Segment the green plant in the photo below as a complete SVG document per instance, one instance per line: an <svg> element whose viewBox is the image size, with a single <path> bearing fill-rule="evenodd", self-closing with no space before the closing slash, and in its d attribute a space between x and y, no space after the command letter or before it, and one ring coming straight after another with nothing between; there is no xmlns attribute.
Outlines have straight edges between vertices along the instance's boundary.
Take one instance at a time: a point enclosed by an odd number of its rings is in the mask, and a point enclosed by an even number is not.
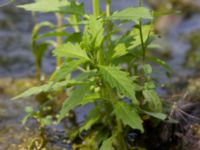
<svg viewBox="0 0 200 150"><path fill-rule="evenodd" d="M92 0L93 6L93 14L88 15L81 13L82 9L74 9L74 6L82 8L82 4L78 4L74 1L66 1L52 0L57 4L51 4L45 0L41 0L33 4L28 4L22 7L28 10L46 11L52 8L56 13L58 10L67 13L72 12L72 16L75 17L75 23L70 25L77 30L68 37L66 41L53 50L53 55L64 60L62 64L53 74L47 84L37 87L31 88L15 98L25 97L38 94L42 92L49 92L58 91L63 88L69 95L63 104L58 116L58 123L68 115L69 111L79 106L83 106L90 103L94 106L87 115L84 123L79 129L79 131L72 134L71 138L73 138L83 131L88 131L83 140L87 143L80 145L73 145L74 149L91 149L110 150L113 148L126 150L128 148L124 139L130 128L144 132L143 122L143 118L147 116L164 120L166 119L166 115L162 113L162 103L156 91L156 86L151 76L153 70L149 62L157 63L169 70L168 65L158 58L150 56L147 51L152 47L152 42L155 37L152 24L153 18L153 12L147 8L142 6L139 0L139 7L130 7L123 10L117 11L111 14L110 9L110 0L105 0L106 8L106 12L101 12L100 7L99 0ZM128 23L133 26L125 29L123 25ZM74 71L80 72L75 76L71 76ZM81 33L79 26L85 27ZM44 2L47 7L42 7ZM146 23L142 23L145 18ZM61 33L66 33L62 29Z"/></svg>
<svg viewBox="0 0 200 150"><path fill-rule="evenodd" d="M28 147L29 150L35 150L33 149L42 150L44 147L45 149L46 144L45 131L45 126L47 126L48 124L48 126L53 124L52 116L50 115L45 116L44 113L49 111L52 109L49 107L44 106L39 109L40 110L34 111L35 110L31 107L27 107L26 106L25 111L27 114L22 121L22 122L24 125L29 118L34 118L37 122L39 126L39 136L38 138L34 138Z"/></svg>
<svg viewBox="0 0 200 150"><path fill-rule="evenodd" d="M41 78L42 66L42 60L45 52L48 48L50 46L57 47L62 44L62 39L70 36L67 32L61 32L63 31L68 27L73 27L75 33L79 33L79 27L77 24L80 14L84 14L83 7L82 3L79 5L72 1L71 2L55 0L45 1L43 0L39 1L35 0L37 1L34 3L29 4L25 5L21 5L17 6L20 8L24 8L33 12L34 16L36 16L34 12L50 13L54 13L56 17L56 24L53 23L48 21L38 22L37 21L35 25L32 32L32 51L35 58L36 73L36 77L39 79ZM64 19L63 14L67 14L71 16L68 19L69 24L65 26L64 24L63 26L63 21ZM62 63L62 59L58 57L57 56L56 65L56 70L60 67ZM49 27L51 31L49 32L40 34L40 30L45 27ZM47 39L52 37L56 37L55 41L51 39L47 40ZM44 6L45 4L46 8L40 6ZM67 8L66 10L63 8ZM42 40L45 38L46 40ZM48 3L50 2L51 4Z"/></svg>

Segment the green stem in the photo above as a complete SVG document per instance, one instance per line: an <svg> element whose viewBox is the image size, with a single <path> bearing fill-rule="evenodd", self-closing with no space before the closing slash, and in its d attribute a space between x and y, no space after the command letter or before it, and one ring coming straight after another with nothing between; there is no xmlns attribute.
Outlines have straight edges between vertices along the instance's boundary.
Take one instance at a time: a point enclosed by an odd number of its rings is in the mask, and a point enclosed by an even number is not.
<svg viewBox="0 0 200 150"><path fill-rule="evenodd" d="M38 62L37 58L35 59L36 63L36 77L39 81L41 78L41 63Z"/></svg>
<svg viewBox="0 0 200 150"><path fill-rule="evenodd" d="M72 15L71 18L71 22L75 32L78 32L76 33L80 32L80 29L78 24L78 20L79 20L77 16L76 15Z"/></svg>
<svg viewBox="0 0 200 150"><path fill-rule="evenodd" d="M111 9L110 11L110 6L111 0L106 0L106 16L109 17L110 15Z"/></svg>
<svg viewBox="0 0 200 150"><path fill-rule="evenodd" d="M97 19L100 14L100 5L99 0L92 0L93 4L93 14ZM97 62L98 64L102 64L103 62L103 53L102 49L98 48L97 50L96 48L96 54Z"/></svg>
<svg viewBox="0 0 200 150"><path fill-rule="evenodd" d="M142 6L142 0L138 0L138 6Z"/></svg>
<svg viewBox="0 0 200 150"><path fill-rule="evenodd" d="M139 25L140 38L141 42L142 48L143 53L142 51L143 57L142 55L143 64L145 61L146 53L146 49L145 48L143 36L142 27L142 21L140 18Z"/></svg>
<svg viewBox="0 0 200 150"><path fill-rule="evenodd" d="M142 19L139 19L139 27L140 37L142 48L142 56L143 64L145 62L146 52L146 48L145 47L143 35L142 26ZM142 0L138 0L138 6L141 7L142 5Z"/></svg>
<svg viewBox="0 0 200 150"><path fill-rule="evenodd" d="M57 32L62 32L62 28L63 22L62 23L63 17L63 15L59 13L56 13L57 25ZM56 37L57 47L61 45L62 43L62 37L60 36L58 36ZM56 66L57 70L61 65L62 63L62 59L61 58L57 58L56 62Z"/></svg>
<svg viewBox="0 0 200 150"><path fill-rule="evenodd" d="M100 7L99 0L92 0L93 4L93 13L96 18L99 16L100 12Z"/></svg>
<svg viewBox="0 0 200 150"><path fill-rule="evenodd" d="M109 19L107 20L106 21L106 31L105 31L107 34L105 38L106 44L105 42L106 45L105 46L107 47L108 51L107 50L108 56L110 52L109 51L109 47L111 47L111 43L112 29L113 31L112 27L112 23ZM111 14L111 0L105 0L106 6L106 17L109 17ZM104 63L108 65L109 64L111 60L110 59L106 59Z"/></svg>

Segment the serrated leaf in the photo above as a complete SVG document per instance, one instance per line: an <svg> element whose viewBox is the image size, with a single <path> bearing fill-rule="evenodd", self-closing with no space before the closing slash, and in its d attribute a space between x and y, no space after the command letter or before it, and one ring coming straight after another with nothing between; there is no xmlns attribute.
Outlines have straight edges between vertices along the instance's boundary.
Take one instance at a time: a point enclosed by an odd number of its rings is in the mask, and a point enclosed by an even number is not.
<svg viewBox="0 0 200 150"><path fill-rule="evenodd" d="M95 45L96 49L97 48L102 44L104 36L103 35L104 30L103 25L103 23L101 19L97 19L96 17L92 16L90 18L88 28L89 26L90 33L92 36L92 41L94 41Z"/></svg>
<svg viewBox="0 0 200 150"><path fill-rule="evenodd" d="M53 54L58 57L71 58L77 58L82 59L88 61L90 60L89 57L88 57L86 52L82 49L81 48L78 44L74 45L72 43L68 42L68 43L62 45L55 49L54 48Z"/></svg>
<svg viewBox="0 0 200 150"><path fill-rule="evenodd" d="M141 47L142 49L141 44L140 29L141 28L137 26L139 25L135 25L133 29L129 34L130 34L130 37L131 35L133 39L130 46L129 45L128 49L133 49L133 53L135 53L135 49L139 49L140 51ZM153 31L152 33L153 28L152 24L145 24L147 25L143 25L142 28L142 32L144 44L147 49L149 45L154 36L152 36Z"/></svg>
<svg viewBox="0 0 200 150"><path fill-rule="evenodd" d="M114 54L112 56L113 59L119 57L120 57L128 53L126 49L126 45L124 43L120 43L117 45L116 46L114 49Z"/></svg>
<svg viewBox="0 0 200 150"><path fill-rule="evenodd" d="M81 100L82 100L89 91L90 89L90 85L84 85L86 86L81 86L73 91L69 97L70 98L67 98L63 104L63 106L62 106L58 120L59 123L65 116L67 116L69 111L73 109L77 106L80 105Z"/></svg>
<svg viewBox="0 0 200 150"><path fill-rule="evenodd" d="M130 7L128 8L127 8L123 10L113 13L113 16L112 14L111 19L116 20L127 20L138 21L140 19L153 19L152 15L149 9L144 7Z"/></svg>
<svg viewBox="0 0 200 150"><path fill-rule="evenodd" d="M82 45L84 45L84 47L85 47L89 50L94 50L89 48L91 47L98 48L101 46L101 45L103 41L104 37L103 32L104 34L104 30L103 23L102 19L99 19L93 16L90 16L86 26L85 27L83 36L83 40Z"/></svg>
<svg viewBox="0 0 200 150"><path fill-rule="evenodd" d="M137 129L141 131L142 132L144 132L143 124L142 124L143 122L139 114L139 113L136 108L132 107L129 105L123 102L117 102L114 107L114 113L117 118L118 119L122 121L124 125L127 125L134 129Z"/></svg>
<svg viewBox="0 0 200 150"><path fill-rule="evenodd" d="M31 11L48 12L60 12L62 7L63 10L63 7L69 6L71 4L65 0L41 0L39 1L35 1L37 2L21 5L19 5L16 7L23 8L26 10Z"/></svg>
<svg viewBox="0 0 200 150"><path fill-rule="evenodd" d="M131 99L134 104L138 104L138 102L135 96L135 91L137 90L135 86L134 85L133 81L127 76L129 76L127 72L122 71L118 68L116 67L112 67L100 66L100 73L102 76L103 80L109 84L112 88L116 88L118 92L123 94L129 98Z"/></svg>

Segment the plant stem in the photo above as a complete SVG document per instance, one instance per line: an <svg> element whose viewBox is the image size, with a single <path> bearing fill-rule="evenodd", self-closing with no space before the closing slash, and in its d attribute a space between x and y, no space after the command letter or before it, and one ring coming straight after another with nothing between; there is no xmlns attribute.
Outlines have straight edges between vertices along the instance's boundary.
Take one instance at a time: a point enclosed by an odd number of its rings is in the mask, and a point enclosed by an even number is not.
<svg viewBox="0 0 200 150"><path fill-rule="evenodd" d="M99 0L92 0L93 4L93 13L96 18L98 17L100 13L100 9Z"/></svg>
<svg viewBox="0 0 200 150"><path fill-rule="evenodd" d="M138 0L138 6L142 6L142 0Z"/></svg>
<svg viewBox="0 0 200 150"><path fill-rule="evenodd" d="M143 50L142 55L143 53L142 58L144 64L146 53L144 42L142 28L142 21L140 18L139 25L140 38L141 40L142 50L142 52Z"/></svg>
<svg viewBox="0 0 200 150"><path fill-rule="evenodd" d="M106 0L106 16L109 17L110 15L111 9L110 11L110 6L111 0Z"/></svg>
<svg viewBox="0 0 200 150"><path fill-rule="evenodd" d="M41 63L37 62L37 58L35 58L36 64L36 77L39 81L41 78Z"/></svg>
<svg viewBox="0 0 200 150"><path fill-rule="evenodd" d="M92 0L93 4L93 14L96 19L97 19L100 14L100 5L99 0ZM96 50L96 54L97 62L98 64L102 64L103 62L103 50L101 48L97 48Z"/></svg>
<svg viewBox="0 0 200 150"><path fill-rule="evenodd" d="M139 27L140 37L142 48L142 58L143 64L145 62L146 52L146 48L145 47L143 35L142 26L142 19L139 19ZM141 7L142 5L142 0L138 0L138 6Z"/></svg>
<svg viewBox="0 0 200 150"><path fill-rule="evenodd" d="M105 43L106 45L105 46L107 47L108 51L107 50L108 56L110 52L109 49L109 48L111 45L111 40L112 32L113 28L112 21L111 22L108 18L106 21L106 32L107 34L105 38L106 43ZM111 14L111 0L105 0L106 8L106 17L109 17ZM105 62L105 64L109 64L110 62L110 60L106 59ZM105 55L106 57L107 55L107 54Z"/></svg>
<svg viewBox="0 0 200 150"><path fill-rule="evenodd" d="M63 21L63 15L59 13L56 13L57 25L57 32L62 32L62 29L61 28L63 24L62 19ZM62 37L60 36L58 36L56 37L57 47L61 45L62 43ZM58 69L61 65L62 63L62 59L61 58L57 58L56 63L56 68Z"/></svg>
<svg viewBox="0 0 200 150"><path fill-rule="evenodd" d="M78 19L79 21L78 16L74 15L72 15L70 19L70 23L71 23L73 27L75 32L77 33L81 31L80 30L78 23Z"/></svg>

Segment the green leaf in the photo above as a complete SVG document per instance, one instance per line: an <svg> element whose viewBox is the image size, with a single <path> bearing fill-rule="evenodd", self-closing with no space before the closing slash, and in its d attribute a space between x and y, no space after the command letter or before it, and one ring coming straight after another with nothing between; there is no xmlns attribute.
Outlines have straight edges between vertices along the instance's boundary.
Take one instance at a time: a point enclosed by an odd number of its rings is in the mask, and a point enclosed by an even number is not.
<svg viewBox="0 0 200 150"><path fill-rule="evenodd" d="M77 106L80 105L81 100L85 97L86 93L88 93L90 89L90 85L84 85L86 86L81 86L73 91L69 97L69 98L66 99L61 109L60 114L58 120L59 123L65 116L67 116L69 111L73 109Z"/></svg>
<svg viewBox="0 0 200 150"><path fill-rule="evenodd" d="M29 119L33 117L33 113L28 113L28 115L27 113L21 121L22 124L24 125Z"/></svg>
<svg viewBox="0 0 200 150"><path fill-rule="evenodd" d="M154 11L153 14L154 17L166 16L167 14L167 16L170 15L180 15L182 12L179 10L168 10L164 12L162 11L163 12L159 11Z"/></svg>
<svg viewBox="0 0 200 150"><path fill-rule="evenodd" d="M61 12L65 13L70 14L80 15L81 16L85 14L84 8L84 4L82 3L80 4L74 1L73 1L69 4L71 5L65 6L63 6L60 8Z"/></svg>
<svg viewBox="0 0 200 150"><path fill-rule="evenodd" d="M41 28L46 27L53 28L56 26L50 22L46 21L43 22L37 23L34 27L32 31L32 42L31 40L32 44L32 49L34 49L36 44L37 43L35 43L38 37L38 34Z"/></svg>
<svg viewBox="0 0 200 150"><path fill-rule="evenodd" d="M20 99L18 98L23 98L31 96L36 95L43 92L47 92L60 90L60 88L66 87L70 87L76 85L84 85L88 83L86 82L79 82L71 80L72 81L68 81L56 82L57 83L50 81L52 82L50 82L46 84L41 86L37 86L29 89L24 92L21 94L11 99L13 100Z"/></svg>
<svg viewBox="0 0 200 150"><path fill-rule="evenodd" d="M131 106L123 102L117 102L115 106L114 107L114 114L116 115L117 119L122 120L123 124L125 125L129 125L131 128L141 130L139 131L144 132L143 126L143 122L139 114L139 113L135 107L131 107Z"/></svg>
<svg viewBox="0 0 200 150"><path fill-rule="evenodd" d="M89 111L90 112L86 115L85 120L85 122L83 126L83 127L80 128L80 132L84 131L82 130L87 130L93 125L98 122L98 121L103 119L102 110L105 109L105 105L101 103L97 103L99 104L97 105ZM91 96L94 97L93 100L95 99L96 96L95 95ZM84 101L85 98L84 97L82 101Z"/></svg>
<svg viewBox="0 0 200 150"><path fill-rule="evenodd" d="M166 121L167 115L166 114L158 112L149 112L144 110L142 111L148 115L153 117L164 121L165 119Z"/></svg>
<svg viewBox="0 0 200 150"><path fill-rule="evenodd" d="M83 40L82 45L84 45L84 47L85 47L89 50L93 50L94 48L98 48L102 45L104 37L103 32L104 34L104 30L103 23L102 19L97 19L97 18L93 16L89 16L89 19L86 26L85 27L83 36ZM93 49L89 49L92 47L94 47Z"/></svg>
<svg viewBox="0 0 200 150"><path fill-rule="evenodd" d="M113 59L119 57L123 56L123 55L127 54L127 52L126 45L124 43L120 43L117 45L116 46L114 49L114 54L112 56Z"/></svg>
<svg viewBox="0 0 200 150"><path fill-rule="evenodd" d="M42 126L49 126L53 124L52 121L53 123L52 118L52 116L46 116L48 117L41 118L41 120L40 121Z"/></svg>
<svg viewBox="0 0 200 150"><path fill-rule="evenodd" d="M68 43L62 45L55 49L54 48L53 54L58 57L72 58L76 58L81 59L88 61L90 60L88 56L87 57L87 53L83 50L81 48L78 44L74 45L72 43L68 42Z"/></svg>
<svg viewBox="0 0 200 150"><path fill-rule="evenodd" d="M111 137L103 141L102 146L101 145L100 150L113 150L114 149L112 145L115 138L115 136L111 136Z"/></svg>
<svg viewBox="0 0 200 150"><path fill-rule="evenodd" d="M102 76L103 80L109 84L112 88L116 88L118 91L118 92L123 94L129 98L131 99L134 104L138 104L138 102L135 96L135 91L137 90L135 86L134 85L133 81L128 77L128 73L120 70L120 69L116 67L112 67L100 66L100 73Z"/></svg>
<svg viewBox="0 0 200 150"><path fill-rule="evenodd" d="M138 21L140 19L153 19L152 15L149 9L144 7L130 7L128 8L127 8L118 12L113 13L113 16L112 14L111 19L116 20L127 20Z"/></svg>
<svg viewBox="0 0 200 150"><path fill-rule="evenodd" d="M77 76L75 78L76 81L84 81L89 79L93 77L96 77L97 73L96 70L91 70L89 71L83 72Z"/></svg>
<svg viewBox="0 0 200 150"><path fill-rule="evenodd" d="M95 124L97 121L98 123L99 118L100 120L100 115L96 116L98 117L94 117L86 121L86 123L78 130L81 132L85 130L86 131L91 128L91 126Z"/></svg>
<svg viewBox="0 0 200 150"><path fill-rule="evenodd" d="M148 89L150 90L144 90L143 93L145 99L147 103L148 109L149 110L153 112L162 112L162 104L160 99L156 92L152 89Z"/></svg>
<svg viewBox="0 0 200 150"><path fill-rule="evenodd" d="M108 138L109 134L109 128L108 130L104 130L106 129L102 127L101 129L98 129L99 131L96 136L95 138L96 148L97 146L99 150L100 145L102 145L102 142L106 139Z"/></svg>
<svg viewBox="0 0 200 150"><path fill-rule="evenodd" d="M82 40L82 36L81 32L76 32L71 34L66 38L65 42L71 42L74 43L72 42L80 43Z"/></svg>
<svg viewBox="0 0 200 150"><path fill-rule="evenodd" d="M60 36L64 37L65 36L69 36L69 34L65 32L48 32L50 33L46 33L39 35L38 36L36 39L39 40L39 39L53 37Z"/></svg>
<svg viewBox="0 0 200 150"><path fill-rule="evenodd" d="M44 85L31 88L19 95L11 99L15 100L21 98L23 98L39 94L39 93L44 92L52 91L57 90L67 85L67 82L65 81L61 82L59 82L55 83L52 87L53 82L49 82L49 83Z"/></svg>
<svg viewBox="0 0 200 150"><path fill-rule="evenodd" d="M35 57L37 65L38 64L41 68L42 59L46 50L47 50L48 46L48 44L46 43L38 43L40 44L35 44L35 46L33 50L33 53Z"/></svg>
<svg viewBox="0 0 200 150"><path fill-rule="evenodd" d="M143 64L144 73L147 74L151 74L152 73L152 69L151 65L147 64L145 64L144 66Z"/></svg>
<svg viewBox="0 0 200 150"><path fill-rule="evenodd" d="M131 35L133 39L130 46L129 45L128 49L133 49L133 54L135 53L135 49L139 49L139 51L140 51L142 47L141 44L140 29L141 28L137 25L135 25L133 29L129 34L130 37ZM142 26L142 31L143 39L145 46L145 48L149 48L148 47L152 40L154 36L152 36L153 32L152 33L153 28L152 24L147 24Z"/></svg>
<svg viewBox="0 0 200 150"><path fill-rule="evenodd" d="M96 17L92 16L91 16L89 21L89 25L88 25L90 33L91 33L92 41L94 41L95 45L94 47L98 48L102 44L104 36L103 35L104 30L103 25L103 23L101 19L97 19Z"/></svg>
<svg viewBox="0 0 200 150"><path fill-rule="evenodd" d="M33 108L33 107L28 106L26 107L25 108L25 112L28 113L32 113L34 111Z"/></svg>
<svg viewBox="0 0 200 150"><path fill-rule="evenodd" d="M156 87L155 83L151 80L149 81L144 83L144 89L147 90L154 90Z"/></svg>
<svg viewBox="0 0 200 150"><path fill-rule="evenodd" d="M19 5L16 7L23 8L26 10L31 11L48 12L60 12L62 7L63 10L63 7L66 7L70 5L70 3L65 0L40 0L38 1L37 1L33 3L21 5Z"/></svg>
<svg viewBox="0 0 200 150"><path fill-rule="evenodd" d="M172 70L170 66L164 61L156 57L152 57L148 56L150 57L146 57L147 60L155 63L161 66L167 70L171 72Z"/></svg>
<svg viewBox="0 0 200 150"><path fill-rule="evenodd" d="M86 96L81 100L80 105L85 105L89 103L93 103L95 101L100 98L100 94L98 93L92 93L94 94L90 94Z"/></svg>
<svg viewBox="0 0 200 150"><path fill-rule="evenodd" d="M92 50L91 49L90 46L91 48L91 43L90 39L89 28L87 24L84 29L83 34L81 45L83 47L88 51Z"/></svg>
<svg viewBox="0 0 200 150"><path fill-rule="evenodd" d="M51 80L58 81L62 80L66 78L68 74L72 73L75 69L76 70L79 65L85 62L84 60L78 60L74 61L68 62L64 64L62 64L62 66L53 73L50 79Z"/></svg>

